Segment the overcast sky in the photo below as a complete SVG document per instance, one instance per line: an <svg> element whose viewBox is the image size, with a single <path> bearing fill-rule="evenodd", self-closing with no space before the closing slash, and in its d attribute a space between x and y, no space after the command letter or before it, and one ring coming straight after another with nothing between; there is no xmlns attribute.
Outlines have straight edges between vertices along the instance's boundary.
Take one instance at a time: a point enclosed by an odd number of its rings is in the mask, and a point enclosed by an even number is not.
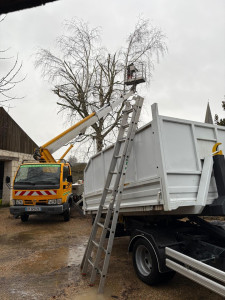
<svg viewBox="0 0 225 300"><path fill-rule="evenodd" d="M127 36L133 29L139 15L149 19L154 26L160 27L167 37L168 53L160 59L160 63L156 65L151 84L145 95L145 101L147 105L145 109L144 122L151 121L150 105L156 101L159 105L159 112L163 115L198 121L204 121L207 102L209 101L213 116L217 112L221 117L225 117L221 107L221 102L224 98L225 92L225 0L141 0L137 1L131 0L98 1L84 0L60 0L55 2L38 7L8 14L6 18L0 25L0 49L11 48L8 52L10 56L18 54L23 66L21 74L27 74L26 78L15 90L16 96L26 96L23 100L14 101L7 110L13 118L27 133L36 143L40 146L67 128L66 121L66 115L57 114L58 108L56 104L57 98L51 91L51 85L41 78L40 71L34 68L34 56L38 48L44 48L54 50L56 38L63 32L63 21L78 17L89 22L90 27L102 27L102 44L107 47L110 51L114 51L122 45ZM1 71L8 66L4 65Z"/></svg>

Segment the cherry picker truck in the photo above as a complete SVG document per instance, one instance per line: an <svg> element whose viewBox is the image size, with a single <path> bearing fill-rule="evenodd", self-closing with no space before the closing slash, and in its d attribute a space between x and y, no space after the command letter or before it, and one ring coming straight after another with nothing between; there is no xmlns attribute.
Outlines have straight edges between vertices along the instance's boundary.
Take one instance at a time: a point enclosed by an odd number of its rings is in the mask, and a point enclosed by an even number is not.
<svg viewBox="0 0 225 300"><path fill-rule="evenodd" d="M72 190L72 180L70 164L63 160L65 156L73 146L72 143L67 150L59 160L55 159L52 154L66 144L78 136L84 133L86 129L106 115L116 107L122 104L125 100L134 95L134 90L132 89L114 101L106 105L97 111L92 113L88 116L51 140L46 143L34 152L34 159L38 162L23 162L18 169L13 181L12 200L13 204L10 208L10 213L16 217L20 217L22 222L27 222L30 215L35 214L63 215L65 221L69 221L70 217L70 207L75 205ZM6 177L6 182L9 186L10 182L10 177Z"/></svg>

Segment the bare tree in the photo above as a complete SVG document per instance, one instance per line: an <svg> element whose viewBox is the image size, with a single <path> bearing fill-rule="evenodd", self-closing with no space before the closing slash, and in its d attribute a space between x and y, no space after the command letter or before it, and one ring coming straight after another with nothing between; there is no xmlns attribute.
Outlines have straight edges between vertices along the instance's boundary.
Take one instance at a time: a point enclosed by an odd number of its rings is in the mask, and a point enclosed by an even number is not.
<svg viewBox="0 0 225 300"><path fill-rule="evenodd" d="M214 118L215 124L222 126L225 126L225 118L219 118L219 117L216 113ZM225 109L225 100L223 102L222 100L222 107L224 111ZM224 95L224 100L225 98L225 97Z"/></svg>
<svg viewBox="0 0 225 300"><path fill-rule="evenodd" d="M12 100L18 99L22 99L11 94L11 92L18 83L24 80L24 78L18 80L18 76L22 67L22 63L19 63L18 56L17 54L17 56L14 60L14 61L4 74L0 74L0 105L5 105L7 101L8 102ZM6 56L8 55L9 48L4 50L0 50L0 57L1 69L3 69L4 61L5 63L9 60L13 59L14 58L10 56ZM0 18L0 24L4 19L3 17L1 20Z"/></svg>
<svg viewBox="0 0 225 300"><path fill-rule="evenodd" d="M60 51L60 55L55 55L51 51L44 49L38 50L36 62L36 67L41 67L42 75L49 80L53 85L53 91L58 97L58 104L62 110L69 110L72 116L76 119L84 118L94 111L99 109L120 95L124 90L124 71L130 63L141 63L146 66L149 78L154 65L153 60L153 55L163 54L166 50L165 37L160 30L150 25L149 20L140 20L136 25L134 30L129 36L124 47L111 55L100 43L100 32L99 28L91 29L88 24L78 19L75 19L66 23L67 34L57 39L57 45ZM97 151L101 151L107 140L107 137L115 131L121 116L121 112L123 104L119 108L92 126L91 130L87 131L86 135L91 142L95 142Z"/></svg>

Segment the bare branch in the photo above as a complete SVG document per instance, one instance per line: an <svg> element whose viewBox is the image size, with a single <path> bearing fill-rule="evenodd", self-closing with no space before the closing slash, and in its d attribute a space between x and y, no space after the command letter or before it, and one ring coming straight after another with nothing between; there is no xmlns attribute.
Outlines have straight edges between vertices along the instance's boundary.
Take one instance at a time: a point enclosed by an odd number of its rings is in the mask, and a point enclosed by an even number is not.
<svg viewBox="0 0 225 300"><path fill-rule="evenodd" d="M24 80L26 76L21 79L18 79L18 76L20 72L22 67L22 63L19 64L18 58L18 54L14 63L7 73L1 77L0 78L0 94L3 98L4 99L0 99L0 103L1 103L12 100L18 99L22 99L24 97L19 97L10 95L9 92L10 91L14 89L16 85ZM7 50L2 50L1 53L6 53ZM8 58L4 57L1 57L0 59L9 59L9 56Z"/></svg>

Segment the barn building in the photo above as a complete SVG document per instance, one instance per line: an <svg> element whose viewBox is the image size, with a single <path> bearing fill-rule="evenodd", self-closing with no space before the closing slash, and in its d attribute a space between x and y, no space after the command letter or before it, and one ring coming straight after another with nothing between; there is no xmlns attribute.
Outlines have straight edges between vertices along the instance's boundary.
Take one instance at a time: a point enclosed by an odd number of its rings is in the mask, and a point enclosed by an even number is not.
<svg viewBox="0 0 225 300"><path fill-rule="evenodd" d="M3 107L0 107L0 199L2 199L2 204L9 204L11 199L12 190L9 189L6 184L5 181L6 176L10 176L11 180L11 184L19 165L25 160L33 160L33 155L34 149L38 147L35 143L22 129L10 116L4 109Z"/></svg>

